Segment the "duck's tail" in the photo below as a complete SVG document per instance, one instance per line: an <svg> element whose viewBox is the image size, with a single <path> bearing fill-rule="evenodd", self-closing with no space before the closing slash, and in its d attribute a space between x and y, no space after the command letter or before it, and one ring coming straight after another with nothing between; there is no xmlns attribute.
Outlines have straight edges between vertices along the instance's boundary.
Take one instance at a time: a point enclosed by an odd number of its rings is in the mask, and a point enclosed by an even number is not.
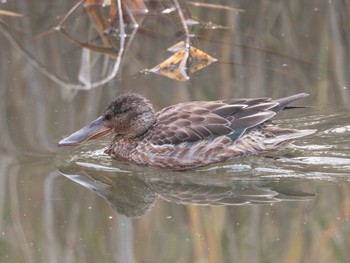
<svg viewBox="0 0 350 263"><path fill-rule="evenodd" d="M280 105L275 106L272 110L277 113L278 112L284 109L299 108L303 108L303 106L288 106L287 108L287 105L294 101L298 100L299 99L304 98L310 95L306 93L300 93L294 95L282 98L275 100Z"/></svg>
<svg viewBox="0 0 350 263"><path fill-rule="evenodd" d="M259 154L257 153L278 150L282 149L290 145L295 139L306 136L310 135L318 131L314 129L307 129L303 130L293 129L280 128L274 125L264 125L257 128L253 129L247 134L242 136L242 138L236 143L241 144L250 149L249 151L254 154Z"/></svg>

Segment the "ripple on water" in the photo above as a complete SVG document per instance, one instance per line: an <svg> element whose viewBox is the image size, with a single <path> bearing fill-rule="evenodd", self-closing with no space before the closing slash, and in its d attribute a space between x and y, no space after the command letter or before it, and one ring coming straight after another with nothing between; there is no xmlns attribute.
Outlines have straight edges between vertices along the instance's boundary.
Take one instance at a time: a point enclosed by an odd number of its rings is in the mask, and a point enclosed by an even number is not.
<svg viewBox="0 0 350 263"><path fill-rule="evenodd" d="M297 157L289 159L290 158L280 158L280 162L285 162L303 164L323 165L331 166L346 165L350 165L350 159L344 158L340 158L325 156L326 157L316 156L311 156L307 157Z"/></svg>
<svg viewBox="0 0 350 263"><path fill-rule="evenodd" d="M335 127L324 131L325 134L334 133L341 133L339 134L346 133L350 133L350 125L346 125L346 126Z"/></svg>
<svg viewBox="0 0 350 263"><path fill-rule="evenodd" d="M227 177L236 178L265 178L288 177L293 178L297 177L308 178L321 178L324 173L324 179L328 180L330 176L339 177L350 177L350 125L348 124L349 116L342 111L331 112L319 112L315 109L316 113L306 116L300 111L297 116L291 115L291 119L279 119L275 122L280 126L287 127L292 123L294 128L303 129L317 129L318 133L297 140L293 146L286 150L273 153L274 158L268 158L261 156L242 158L226 163L217 164L197 169L190 174L204 178L206 176L210 177L224 174L227 180ZM131 172L135 167L114 160L106 154L104 152L109 142L110 138L98 141L92 141L77 148L71 148L60 157L65 165L74 162L78 166L88 169L110 172ZM176 172L176 178L185 177L189 174L181 171L182 176L179 176L180 172ZM136 169L142 173L149 169L140 167ZM150 173L157 173L158 169L150 171ZM293 156L284 157L285 154ZM160 173L164 174L164 170Z"/></svg>

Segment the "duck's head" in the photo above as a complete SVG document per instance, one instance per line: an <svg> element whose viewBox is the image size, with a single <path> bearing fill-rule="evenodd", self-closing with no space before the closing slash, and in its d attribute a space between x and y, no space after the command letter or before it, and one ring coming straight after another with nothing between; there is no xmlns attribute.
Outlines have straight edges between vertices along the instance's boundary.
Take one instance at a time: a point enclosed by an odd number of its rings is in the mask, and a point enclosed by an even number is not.
<svg viewBox="0 0 350 263"><path fill-rule="evenodd" d="M145 98L133 93L128 93L119 96L110 104L102 115L92 122L69 136L61 140L58 144L60 146L74 146L79 145L89 140L100 138L113 133L113 134L132 139L144 134L156 121L155 113L151 104Z"/></svg>

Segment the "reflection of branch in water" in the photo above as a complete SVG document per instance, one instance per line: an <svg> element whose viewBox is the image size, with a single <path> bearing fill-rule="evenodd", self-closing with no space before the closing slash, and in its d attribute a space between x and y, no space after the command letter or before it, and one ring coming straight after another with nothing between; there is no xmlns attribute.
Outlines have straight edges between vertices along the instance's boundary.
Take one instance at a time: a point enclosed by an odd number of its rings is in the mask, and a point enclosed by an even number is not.
<svg viewBox="0 0 350 263"><path fill-rule="evenodd" d="M189 171L187 180L173 178L172 180L162 174L149 176L143 174L139 175L126 172L118 172L107 170L101 171L101 168L93 169L72 163L67 167L61 167L60 172L66 177L89 189L94 191L108 202L111 207L119 213L131 217L142 216L151 209L156 200L157 195L169 202L185 205L230 206L242 206L256 204L271 204L283 201L309 201L316 195L302 191L293 185L272 181L271 182L256 180L254 181L241 179L232 181L229 183L224 179L220 182L217 174L215 183L211 179L202 178L198 178L197 174L191 174Z"/></svg>
<svg viewBox="0 0 350 263"><path fill-rule="evenodd" d="M185 52L181 61L179 65L179 69L183 71L182 74L185 75L186 75L184 69L187 68L187 62L189 57L190 47L190 35L188 27L183 13L179 3L178 0L173 0L173 2L178 13L178 15L182 24L182 27L185 32L185 41L184 50Z"/></svg>
<svg viewBox="0 0 350 263"><path fill-rule="evenodd" d="M44 75L54 82L65 88L83 90L100 86L107 83L111 80L117 75L121 61L124 50L125 42L125 38L126 38L125 34L121 35L120 40L120 48L116 56L116 60L113 67L112 72L108 76L101 80L96 82L92 83L88 86L81 84L73 84L63 79L56 74L47 71L46 67L40 63L40 62L21 46L17 40L15 40L13 36L9 33L4 24L0 22L0 30L14 48L26 58L31 65ZM129 42L133 39L134 33L129 37Z"/></svg>
<svg viewBox="0 0 350 263"><path fill-rule="evenodd" d="M38 61L28 52L23 48L15 38L11 35L6 27L7 26L0 21L0 31L7 39L14 48L27 59L29 63L33 66L40 72L47 77L53 81L59 84L59 85L67 87L69 84L64 80L58 76L47 71L45 67Z"/></svg>
<svg viewBox="0 0 350 263"><path fill-rule="evenodd" d="M22 17L23 15L18 13L6 10L0 9L0 15L14 17Z"/></svg>
<svg viewBox="0 0 350 263"><path fill-rule="evenodd" d="M205 3L192 1L187 1L188 6L189 5L192 5L197 7L201 7L211 9L225 10L235 12L245 12L245 10L232 7L226 5L216 4Z"/></svg>
<svg viewBox="0 0 350 263"><path fill-rule="evenodd" d="M78 41L73 38L62 28L61 27L60 31L66 38L70 40L74 43L78 45L91 51L93 51L109 55L111 57L115 57L116 60L111 73L106 77L103 79L99 81L90 83L87 87L87 85L80 85L79 84L78 89L88 89L97 87L107 83L114 78L117 74L121 63L122 57L124 51L125 39L125 33L122 34L120 38L120 46L119 50L117 54L115 53L115 49L111 48L102 47L86 44L88 43L83 43ZM137 33L135 29L131 36L129 36L128 46L133 38L135 33ZM73 88L77 89L75 84Z"/></svg>
<svg viewBox="0 0 350 263"><path fill-rule="evenodd" d="M142 1L124 1L120 0L109 2L109 20L104 14L100 15L101 8L105 2L90 0L80 0L71 7L58 24L47 31L34 37L37 39L45 35L54 31L58 31L68 40L82 49L80 68L77 78L79 83L72 83L49 71L27 51L9 34L8 37L12 40L11 42L21 53L25 53L25 56L36 69L53 81L66 88L78 90L84 90L94 88L107 83L113 79L118 74L124 53L129 47L137 31L138 26L143 20L148 10ZM195 36L191 34L192 21L191 15L187 8L187 2L180 0L172 0L169 4L161 3L165 6L171 8L173 15L173 20L183 33L184 40L182 42L181 50L182 54L177 68L181 76L174 79L181 80L189 80L188 69L193 67L191 62L194 58L191 53L190 46L190 40ZM68 20L82 7L84 8L97 31L104 46L93 45L85 41L80 41L67 31L65 27ZM90 60L91 56L91 52L106 55L105 60L108 70L105 66L101 73L102 79L94 81L91 75L94 73L94 66ZM118 37L119 45L113 44L106 36L117 33ZM236 9L228 9L223 6L212 5L206 6L204 7L213 8L218 8L232 11ZM114 58L113 66L109 67L109 62L110 58ZM139 73L141 74L150 72L146 69ZM198 2L194 4L198 7ZM105 25L109 22L109 26ZM126 32L127 28L130 32Z"/></svg>
<svg viewBox="0 0 350 263"><path fill-rule="evenodd" d="M128 48L134 37L137 29L137 27L134 28L128 36L128 40L126 43L125 23L124 25L122 8L120 0L118 0L119 30L119 47L118 52L112 48L95 46L83 43L73 38L64 30L62 25L68 18L84 1L80 1L66 14L58 25L46 33L52 32L53 30L61 32L65 37L80 47L93 51L108 55L115 58L114 66L108 76L98 81L89 83L86 80L90 78L79 77L79 80L83 81L79 84L74 84L67 81L60 77L60 76L50 72L32 55L11 35L5 24L0 21L0 30L14 48L23 55L34 68L54 82L65 88L83 90L97 87L107 83L115 77L119 70L124 51Z"/></svg>
<svg viewBox="0 0 350 263"><path fill-rule="evenodd" d="M85 80L82 85L77 86L80 89L88 89L97 87L107 83L114 78L117 74L119 70L122 58L124 52L130 45L136 33L138 26L137 22L133 15L133 14L126 2L123 6L122 0L117 0L117 8L116 15L114 10L115 8L114 2L111 3L110 12L112 24L115 17L119 18L118 28L119 30L119 38L120 40L119 45L118 52L116 52L116 48L110 47L104 47L96 46L81 42L77 40L72 37L64 30L63 25L70 16L77 10L80 5L85 4L86 9L91 4L87 1L81 0L71 8L68 12L54 29L60 32L69 40L73 43L83 48L106 55L110 56L115 58L115 62L112 70L110 74L106 77L99 81L88 83L87 82L85 77L79 77L80 80ZM133 25L133 29L128 36L129 40L125 46L125 39L127 36L125 29L126 24L124 22L123 10L125 10L131 20ZM98 19L89 12L95 24L102 39L104 40L105 44L108 44L104 37L103 37L106 30L101 24ZM147 10L141 0L141 3L132 3L136 9L140 9L138 13L141 14L146 14Z"/></svg>

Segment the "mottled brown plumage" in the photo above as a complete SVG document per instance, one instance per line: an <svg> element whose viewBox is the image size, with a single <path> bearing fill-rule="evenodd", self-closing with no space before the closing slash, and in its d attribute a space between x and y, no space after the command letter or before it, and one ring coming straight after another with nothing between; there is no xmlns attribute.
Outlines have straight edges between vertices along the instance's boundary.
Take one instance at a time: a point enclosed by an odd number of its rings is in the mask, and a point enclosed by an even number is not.
<svg viewBox="0 0 350 263"><path fill-rule="evenodd" d="M189 169L213 163L227 161L242 156L277 150L285 147L291 143L294 139L314 133L316 130L301 130L280 128L266 122L293 101L309 95L303 93L276 100L268 98L246 99L236 99L217 101L198 101L182 103L167 107L156 113L148 100L136 94L128 93L117 97L100 117L90 124L68 137L60 141L59 145L75 145L113 133L114 137L106 152L116 159L133 162L138 164L173 169Z"/></svg>

